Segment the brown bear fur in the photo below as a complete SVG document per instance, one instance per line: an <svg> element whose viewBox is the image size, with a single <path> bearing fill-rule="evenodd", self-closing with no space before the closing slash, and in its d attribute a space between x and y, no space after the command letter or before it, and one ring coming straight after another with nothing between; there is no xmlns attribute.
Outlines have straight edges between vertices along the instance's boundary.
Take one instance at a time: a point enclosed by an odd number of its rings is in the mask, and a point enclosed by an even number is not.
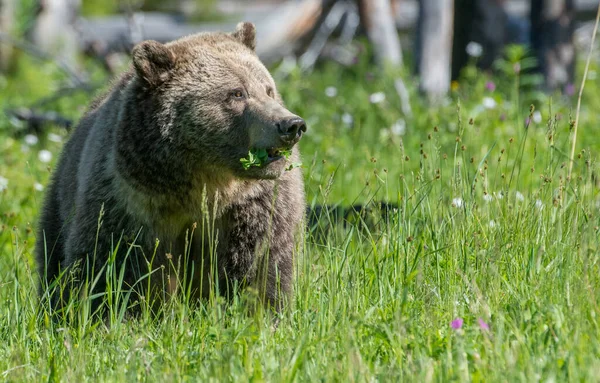
<svg viewBox="0 0 600 383"><path fill-rule="evenodd" d="M171 295L183 281L183 266L187 266L188 281L195 296L206 296L213 281L217 282L220 293L227 295L233 285L256 287L267 303L278 309L291 289L296 238L305 212L305 201L301 169L285 170L289 163L300 160L296 143L306 128L301 120L285 108L271 76L255 54L255 29L251 23L240 23L234 33L200 33L164 45L154 41L144 41L133 49L133 66L106 95L93 103L66 144L49 186L39 226L36 255L42 280L42 292L54 305L58 305L58 294L46 291L62 270L75 270L75 286L81 286L92 270L97 275L121 239L115 259L118 268L125 267L125 288L142 284L139 279L153 271L152 284L159 295ZM293 148L290 159L276 157L266 166L244 169L239 161L250 149ZM196 224L190 250L186 253L186 232ZM105 277L100 276L93 292L105 292ZM281 130L287 121L296 126L292 131ZM147 266L155 253L151 269Z"/></svg>

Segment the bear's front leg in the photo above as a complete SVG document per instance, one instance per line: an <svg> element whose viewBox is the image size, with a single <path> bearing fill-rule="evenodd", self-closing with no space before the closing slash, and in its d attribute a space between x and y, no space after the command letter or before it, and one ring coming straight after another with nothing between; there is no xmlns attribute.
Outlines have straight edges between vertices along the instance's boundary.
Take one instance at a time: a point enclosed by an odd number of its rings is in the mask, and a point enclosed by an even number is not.
<svg viewBox="0 0 600 383"><path fill-rule="evenodd" d="M231 208L222 218L220 225L219 241L216 255L219 273L219 289L221 294L229 297L235 284L242 288L247 287L255 289L260 300L273 309L280 312L286 297L290 295L293 272L293 261L294 243L293 228L284 222L286 217L269 209L265 209L265 202L257 199Z"/></svg>
<svg viewBox="0 0 600 383"><path fill-rule="evenodd" d="M108 294L120 294L123 298L127 292L134 287L138 288L138 292L131 295L131 300L137 300L143 292L143 281L149 274L149 266L154 250L154 242L144 226L123 211L107 208L108 204L104 204L105 208L101 209L101 205L94 209L94 204L90 204L78 211L73 220L66 243L65 254L65 265L72 279L68 281L67 289L63 295L63 305L73 294L92 298L91 303L92 313L97 309ZM119 278L123 272L123 279Z"/></svg>
<svg viewBox="0 0 600 383"><path fill-rule="evenodd" d="M269 245L263 251L259 252L256 262L257 266L256 273L256 278L253 284L256 288L265 304L272 308L277 312L280 312L290 297L292 289L294 244L293 239L288 233L274 231L274 235L270 237Z"/></svg>

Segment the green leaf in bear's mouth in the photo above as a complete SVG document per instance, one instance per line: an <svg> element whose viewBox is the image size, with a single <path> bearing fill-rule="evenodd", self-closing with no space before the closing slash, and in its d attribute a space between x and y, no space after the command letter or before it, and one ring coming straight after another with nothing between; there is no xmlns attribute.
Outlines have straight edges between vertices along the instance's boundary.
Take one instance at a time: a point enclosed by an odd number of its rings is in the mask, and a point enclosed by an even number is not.
<svg viewBox="0 0 600 383"><path fill-rule="evenodd" d="M287 159L289 159L292 153L291 149L286 149L288 150L281 150L280 149L279 154Z"/></svg>
<svg viewBox="0 0 600 383"><path fill-rule="evenodd" d="M247 157L239 159L244 169L247 170L253 166L257 167L261 167L267 162L269 158L269 152L265 149L251 149L249 152ZM277 150L276 152L278 156L283 156L286 160L289 159L292 153L291 149L284 149L282 150ZM286 171L291 170L296 167L300 167L301 163L292 163L285 169Z"/></svg>
<svg viewBox="0 0 600 383"><path fill-rule="evenodd" d="M245 170L247 170L253 166L259 167L263 165L268 159L268 155L266 149L251 149L248 154L247 158L241 158L240 161Z"/></svg>

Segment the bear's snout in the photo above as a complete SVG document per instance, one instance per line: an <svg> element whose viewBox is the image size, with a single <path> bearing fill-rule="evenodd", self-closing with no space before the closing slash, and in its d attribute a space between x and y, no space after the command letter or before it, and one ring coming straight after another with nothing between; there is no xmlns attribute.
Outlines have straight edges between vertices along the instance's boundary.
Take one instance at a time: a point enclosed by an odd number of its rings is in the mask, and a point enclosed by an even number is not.
<svg viewBox="0 0 600 383"><path fill-rule="evenodd" d="M296 143L300 139L303 132L306 132L307 129L305 121L299 117L295 117L287 119L278 122L276 125L281 138L284 142L292 145Z"/></svg>

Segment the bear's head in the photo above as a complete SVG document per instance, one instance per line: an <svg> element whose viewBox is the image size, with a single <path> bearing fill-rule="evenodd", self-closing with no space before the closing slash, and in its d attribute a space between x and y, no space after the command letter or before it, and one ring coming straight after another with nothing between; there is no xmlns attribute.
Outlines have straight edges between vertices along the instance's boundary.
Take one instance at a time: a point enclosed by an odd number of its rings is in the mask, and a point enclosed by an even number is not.
<svg viewBox="0 0 600 383"><path fill-rule="evenodd" d="M164 44L154 41L144 41L133 48L134 77L132 81L137 101L133 107L146 114L145 135L154 137L162 143L162 150L171 150L171 156L178 156L184 159L181 165L195 172L207 172L226 173L238 178L275 179L283 174L287 160L280 152L291 150L297 156L296 144L307 129L303 119L286 109L270 74L255 53L255 26L250 23L240 23L233 33L202 33ZM248 156L249 151L265 149L269 157L261 166L244 169L240 159ZM157 151L157 161L161 157Z"/></svg>

